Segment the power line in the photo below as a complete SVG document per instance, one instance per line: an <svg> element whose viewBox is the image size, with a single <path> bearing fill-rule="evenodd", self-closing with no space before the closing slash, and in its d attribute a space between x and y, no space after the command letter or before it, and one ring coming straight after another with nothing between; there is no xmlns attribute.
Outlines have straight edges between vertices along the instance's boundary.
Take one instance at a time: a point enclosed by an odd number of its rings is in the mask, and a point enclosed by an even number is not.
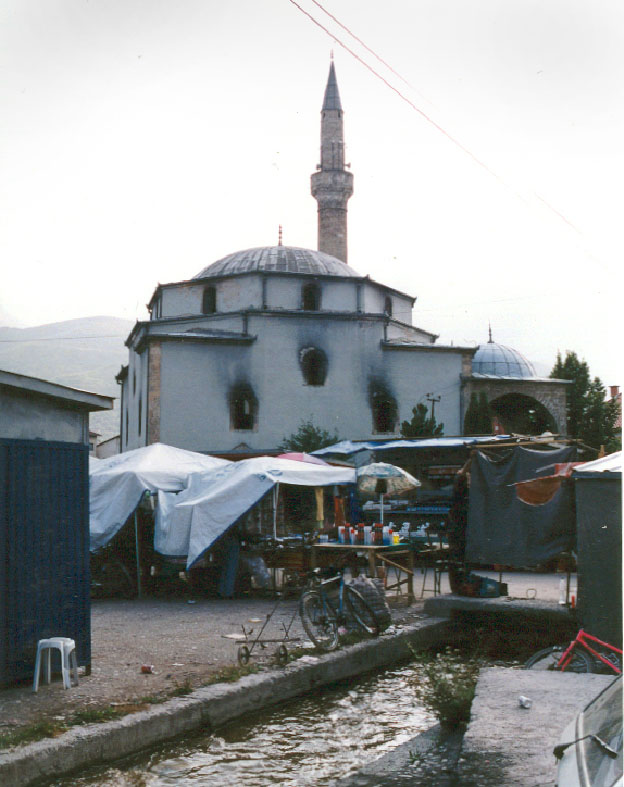
<svg viewBox="0 0 624 787"><path fill-rule="evenodd" d="M519 199L526 204L528 204L519 192L506 182L493 170L439 124L429 116L379 73L333 33L316 19L295 0L288 0L292 4L337 43L381 81L450 141L499 182L503 186L508 189ZM316 0L311 0L322 10L359 42L381 62L400 78L404 79L388 65L345 26L341 23L331 14L324 9ZM538 196L541 201L551 212L568 225L578 234L583 235L569 220L547 202Z"/></svg>
<svg viewBox="0 0 624 787"><path fill-rule="evenodd" d="M405 83L410 88L414 89L412 85L400 74L395 70L373 50L367 46L365 42L356 35L346 26L342 23L316 0L311 1L361 45L364 49L374 56L378 61Z"/></svg>
<svg viewBox="0 0 624 787"><path fill-rule="evenodd" d="M106 335L84 336L58 337L47 337L18 339L0 339L0 343L26 343L52 341L70 341L92 339L126 338L128 334L120 334L116 335Z"/></svg>
<svg viewBox="0 0 624 787"><path fill-rule="evenodd" d="M320 28L375 76L383 82L388 88L394 92L414 110L419 114L478 164L504 185L506 185L499 176L467 148L450 134L441 126L424 112L415 104L395 87L340 39L317 20L294 0L288 1L295 6L317 26Z"/></svg>

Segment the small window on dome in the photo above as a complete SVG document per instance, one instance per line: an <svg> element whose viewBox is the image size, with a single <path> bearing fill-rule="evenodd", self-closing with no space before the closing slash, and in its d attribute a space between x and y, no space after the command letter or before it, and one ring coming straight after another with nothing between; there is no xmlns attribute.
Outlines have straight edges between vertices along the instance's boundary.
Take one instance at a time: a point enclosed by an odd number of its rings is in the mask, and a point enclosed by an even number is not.
<svg viewBox="0 0 624 787"><path fill-rule="evenodd" d="M216 312L216 288L213 286L208 286L203 289L202 304L202 314L212 314Z"/></svg>
<svg viewBox="0 0 624 787"><path fill-rule="evenodd" d="M320 310L321 296L321 289L316 283L310 283L302 286L302 309L308 311L316 311Z"/></svg>

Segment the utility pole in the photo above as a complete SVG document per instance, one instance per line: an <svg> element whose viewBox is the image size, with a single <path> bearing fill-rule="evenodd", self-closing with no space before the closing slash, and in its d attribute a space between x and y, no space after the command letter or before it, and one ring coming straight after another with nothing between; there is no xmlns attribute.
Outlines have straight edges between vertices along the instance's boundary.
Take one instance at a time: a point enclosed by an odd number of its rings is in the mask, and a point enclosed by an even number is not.
<svg viewBox="0 0 624 787"><path fill-rule="evenodd" d="M433 424L435 420L435 404L441 400L441 397L439 396L436 398L433 393L427 393L426 396L427 401L431 403L431 419Z"/></svg>

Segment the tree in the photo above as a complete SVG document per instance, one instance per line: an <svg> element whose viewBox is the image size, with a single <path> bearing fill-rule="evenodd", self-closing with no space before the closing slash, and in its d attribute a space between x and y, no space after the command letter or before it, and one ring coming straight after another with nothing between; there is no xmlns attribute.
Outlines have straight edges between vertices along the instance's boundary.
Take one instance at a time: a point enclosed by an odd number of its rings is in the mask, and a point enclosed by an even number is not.
<svg viewBox="0 0 624 787"><path fill-rule="evenodd" d="M572 381L566 392L567 396L566 415L568 436L579 439L591 447L598 449L603 446L609 451L619 450L622 442L615 436L615 425L618 415L617 403L606 400L606 391L599 377L591 378L587 362L580 360L575 352L567 350L564 360L559 352L550 375L551 378L564 379Z"/></svg>
<svg viewBox="0 0 624 787"><path fill-rule="evenodd" d="M311 419L301 422L298 431L283 439L282 443L278 446L279 450L286 452L299 452L310 453L315 450L334 444L340 440L337 433L332 436L328 431L314 425Z"/></svg>
<svg viewBox="0 0 624 787"><path fill-rule="evenodd" d="M444 423L437 424L435 416L429 416L427 408L425 404L419 403L412 410L413 415L411 421L403 421L400 432L402 436L408 438L424 436L438 436L443 435Z"/></svg>
<svg viewBox="0 0 624 787"><path fill-rule="evenodd" d="M492 415L488 400L484 391L480 392L479 397L473 390L464 420L464 435L483 435L492 433Z"/></svg>

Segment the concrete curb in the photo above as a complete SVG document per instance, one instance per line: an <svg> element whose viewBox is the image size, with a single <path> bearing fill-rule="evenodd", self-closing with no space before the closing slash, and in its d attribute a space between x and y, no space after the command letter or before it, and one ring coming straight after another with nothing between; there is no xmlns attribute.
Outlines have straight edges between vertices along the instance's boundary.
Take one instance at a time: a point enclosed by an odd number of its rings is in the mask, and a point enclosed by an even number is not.
<svg viewBox="0 0 624 787"><path fill-rule="evenodd" d="M423 649L448 642L453 636L448 620L429 618L406 627L394 634L363 642L333 653L320 655L314 663L293 662L281 670L245 676L234 684L216 684L196 691L183 698L177 698L145 711L131 714L113 722L75 727L56 739L47 739L16 749L0 753L0 784L10 787L25 787L38 781L55 778L96 765L114 761L182 735L201 729L213 730L250 712L260 710L326 685L388 665L409 657L412 648Z"/></svg>

